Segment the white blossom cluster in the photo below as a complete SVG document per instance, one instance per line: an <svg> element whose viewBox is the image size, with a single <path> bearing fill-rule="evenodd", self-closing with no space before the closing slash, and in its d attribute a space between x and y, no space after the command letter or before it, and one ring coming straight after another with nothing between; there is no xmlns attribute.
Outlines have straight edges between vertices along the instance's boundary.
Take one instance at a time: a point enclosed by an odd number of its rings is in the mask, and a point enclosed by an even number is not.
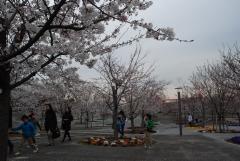
<svg viewBox="0 0 240 161"><path fill-rule="evenodd" d="M78 96L83 90L82 85L84 85L83 81L79 79L79 75L77 73L77 69L72 67L64 69L59 68L55 67L45 69L44 75L40 74L28 83L21 86L17 88L12 91L12 103L14 111L21 109L20 110L24 113L34 109L37 112L44 110L44 104L49 103L53 104L57 111L61 111L60 107L61 108L65 108L64 103L65 105L67 95L71 95L74 100L78 100Z"/></svg>
<svg viewBox="0 0 240 161"><path fill-rule="evenodd" d="M57 67L66 65L73 60L78 63L86 65L91 68L96 62L97 56L111 52L115 49L125 45L127 45L144 37L160 40L174 40L175 34L171 28L160 28L156 31L151 23L145 23L143 19L139 20L134 20L135 16L142 10L149 8L153 2L149 0L59 0L40 0L4 1L0 0L0 7L0 31L6 31L6 35L7 39L5 48L0 50L0 65L11 61L12 73L12 82L20 84L26 80L40 72L44 73L44 68L50 64ZM146 31L146 35L137 35L131 39L124 41L118 41L118 44L114 41L122 32L121 24L128 24L132 29L141 28ZM110 31L106 30L112 21L118 21L119 26Z"/></svg>

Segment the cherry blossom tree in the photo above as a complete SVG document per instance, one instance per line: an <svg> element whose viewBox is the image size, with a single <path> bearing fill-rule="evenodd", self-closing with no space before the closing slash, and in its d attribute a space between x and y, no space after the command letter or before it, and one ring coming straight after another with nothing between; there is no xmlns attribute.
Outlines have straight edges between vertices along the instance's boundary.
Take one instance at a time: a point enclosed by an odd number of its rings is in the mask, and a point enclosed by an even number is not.
<svg viewBox="0 0 240 161"><path fill-rule="evenodd" d="M76 68L71 67L69 68L61 69L60 71L50 72L46 71L45 76L38 75L38 77L12 90L12 97L13 109L20 108L23 112L27 112L30 109L35 111L39 111L44 110L40 107L45 103L51 103L55 105L58 112L62 113L66 105L70 103L74 100L78 98L77 96L79 92L83 90L81 87L85 82L79 79Z"/></svg>
<svg viewBox="0 0 240 161"><path fill-rule="evenodd" d="M159 93L161 87L161 91L164 85L162 82L158 84L157 81L150 80L149 78L151 74L151 68L145 70L144 60L141 54L141 49L136 48L135 52L131 55L129 62L125 63L120 62L118 59L111 55L106 56L101 58L101 62L96 70L101 74L100 84L99 89L100 92L104 98L106 105L112 112L112 116L113 124L112 124L114 136L116 139L118 136L116 125L118 110L121 109L125 111L130 119L133 127L134 125L134 120L144 109L148 109L150 111L153 106L156 105L156 99Z"/></svg>
<svg viewBox="0 0 240 161"><path fill-rule="evenodd" d="M147 69L143 69L146 67L142 59L141 66L138 67L138 68L134 78L129 82L128 89L127 89L125 94L124 95L124 99L126 103L125 108L127 112L127 114L131 122L131 126L133 129L135 125L134 121L136 117L141 116L142 120L146 112L149 112L154 113L159 112L160 106L159 102L162 98L163 100L164 93L163 91L166 84L166 82L162 81L158 81L154 78L152 76L153 66Z"/></svg>
<svg viewBox="0 0 240 161"><path fill-rule="evenodd" d="M156 28L150 23L146 23L141 19L134 18L139 12L148 8L153 4L150 0L58 0L24 0L20 1L8 0L1 0L0 3L0 92L0 106L5 108L0 108L0 122L7 122L9 115L11 95L11 90L28 81L39 72L44 72L45 67L55 62L62 65L67 64L66 59L73 59L77 62L90 66L94 65L95 61L94 57L101 55L121 46L125 45L144 37L160 40L176 40L183 41L176 38L172 28ZM143 28L146 32L136 36L129 40L114 42L113 40L117 38L121 32L121 27L123 23L128 24L132 29ZM6 161L7 134L8 124L1 124L0 131L4 131L0 134L1 142L0 149L1 153L0 160ZM106 31L111 21L117 21L119 26L110 31Z"/></svg>
<svg viewBox="0 0 240 161"><path fill-rule="evenodd" d="M202 91L196 88L197 87L192 85L194 84L194 82L192 82L193 84L187 85L186 84L182 85L182 96L183 112L185 120L187 122L186 117L189 112L193 117L194 118L201 120L202 126L203 127L205 126L206 122L206 114L212 112L208 110L211 108L207 108L208 102Z"/></svg>
<svg viewBox="0 0 240 161"><path fill-rule="evenodd" d="M113 124L112 125L115 139L116 138L118 138L118 132L116 126L118 112L119 108L124 101L123 99L125 94L129 88L129 86L130 82L136 80L138 77L137 73L139 72L138 69L142 67L140 54L139 50L136 49L134 53L130 58L129 62L125 64L120 62L117 58L114 57L110 54L106 56L101 58L101 63L96 70L101 74L101 81L102 86L100 87L102 92L106 99L107 106L111 109L112 113Z"/></svg>
<svg viewBox="0 0 240 161"><path fill-rule="evenodd" d="M191 79L192 85L193 83L194 88L201 92L202 96L206 98L210 105L209 107L210 107L217 121L218 129L221 132L225 131L225 118L226 114L229 110L229 107L232 103L234 97L236 93L233 89L231 89L226 86L222 85L223 84L218 82L223 82L226 80L225 79L217 76L222 74L226 71L222 69L226 68L220 64L210 64L202 67L199 67L198 69L193 75Z"/></svg>
<svg viewBox="0 0 240 161"><path fill-rule="evenodd" d="M144 124L144 115L147 113L155 114L159 112L160 112L161 106L162 106L162 102L165 98L165 93L164 95L165 86L169 83L165 81L160 81L152 77L151 77L147 79L147 80L144 84L144 89L142 92L142 96L143 96L139 105L138 111L139 109L141 113L141 125L143 128Z"/></svg>

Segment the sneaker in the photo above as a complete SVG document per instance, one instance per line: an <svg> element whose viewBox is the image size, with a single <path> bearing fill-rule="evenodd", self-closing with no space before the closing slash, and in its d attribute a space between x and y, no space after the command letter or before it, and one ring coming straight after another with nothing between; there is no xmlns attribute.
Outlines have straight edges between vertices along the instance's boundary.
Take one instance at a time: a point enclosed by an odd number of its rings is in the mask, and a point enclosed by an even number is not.
<svg viewBox="0 0 240 161"><path fill-rule="evenodd" d="M37 148L33 150L33 153L37 153L39 149Z"/></svg>
<svg viewBox="0 0 240 161"><path fill-rule="evenodd" d="M144 147L146 150L148 148L146 144L145 143Z"/></svg>
<svg viewBox="0 0 240 161"><path fill-rule="evenodd" d="M18 152L17 152L13 155L18 156L22 153Z"/></svg>

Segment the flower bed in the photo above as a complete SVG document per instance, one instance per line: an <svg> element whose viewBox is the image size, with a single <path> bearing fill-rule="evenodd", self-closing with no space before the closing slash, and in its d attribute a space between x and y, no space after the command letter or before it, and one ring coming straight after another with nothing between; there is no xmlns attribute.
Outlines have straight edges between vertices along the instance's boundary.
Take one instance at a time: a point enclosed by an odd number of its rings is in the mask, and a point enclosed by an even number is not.
<svg viewBox="0 0 240 161"><path fill-rule="evenodd" d="M139 146L144 145L144 138L142 137L125 137L121 139L116 140L112 137L91 137L86 139L85 140L81 142L84 143L92 145L105 146L110 146L114 147L119 146L125 147L132 146Z"/></svg>
<svg viewBox="0 0 240 161"><path fill-rule="evenodd" d="M204 128L200 128L202 129L198 130L198 132L209 133L215 133L217 131L215 130L211 127L206 127Z"/></svg>
<svg viewBox="0 0 240 161"><path fill-rule="evenodd" d="M221 132L217 131L211 128L203 128L199 130L198 131L198 132L207 133L219 133ZM240 133L240 131L238 130L230 130L226 131L220 133Z"/></svg>

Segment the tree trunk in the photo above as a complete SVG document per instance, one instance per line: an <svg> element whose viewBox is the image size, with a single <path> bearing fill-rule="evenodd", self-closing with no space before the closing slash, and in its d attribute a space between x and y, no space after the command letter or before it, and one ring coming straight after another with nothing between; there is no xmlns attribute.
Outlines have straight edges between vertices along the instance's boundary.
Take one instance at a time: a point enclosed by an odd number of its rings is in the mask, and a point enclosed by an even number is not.
<svg viewBox="0 0 240 161"><path fill-rule="evenodd" d="M130 109L130 119L131 125L131 129L134 130L134 115L133 117L134 114L132 102L131 100Z"/></svg>
<svg viewBox="0 0 240 161"><path fill-rule="evenodd" d="M11 98L10 97L10 63L3 65L0 66L0 123L1 121L0 128L0 153L0 160L2 161L6 161L7 159L7 148L8 132L8 128L10 124L11 126L11 120L10 122L11 117L9 117L9 113L11 108L10 103Z"/></svg>
<svg viewBox="0 0 240 161"><path fill-rule="evenodd" d="M223 128L225 133L227 130L228 132L228 126L225 119L225 114L223 114L223 119L222 117L223 121L223 127L225 128Z"/></svg>
<svg viewBox="0 0 240 161"><path fill-rule="evenodd" d="M83 111L81 109L80 116L80 124L83 124Z"/></svg>
<svg viewBox="0 0 240 161"><path fill-rule="evenodd" d="M112 116L113 121L112 126L114 132L113 133L115 139L118 139L118 134L117 127L116 122L117 124L117 117L118 109L116 108L114 108L113 113L113 118Z"/></svg>
<svg viewBox="0 0 240 161"><path fill-rule="evenodd" d="M135 126L134 125L134 117L132 116L130 118L131 124L131 128L133 131Z"/></svg>
<svg viewBox="0 0 240 161"><path fill-rule="evenodd" d="M220 114L217 114L217 118L218 122L219 132L222 133L222 118Z"/></svg>
<svg viewBox="0 0 240 161"><path fill-rule="evenodd" d="M206 123L206 113L205 106L203 104L203 102L201 106L202 106L202 127L205 127Z"/></svg>
<svg viewBox="0 0 240 161"><path fill-rule="evenodd" d="M9 117L9 113L11 110L11 105L10 86L10 63L5 63L7 64L0 64L0 124L0 160L2 161L6 161L7 159L7 146L8 134L8 130L9 124L11 127L11 117ZM2 51L5 51L6 43L6 35L7 31L4 29L3 28L0 32L0 50L1 54L3 54ZM0 23L3 27L5 23L5 20L1 18L0 19Z"/></svg>
<svg viewBox="0 0 240 161"><path fill-rule="evenodd" d="M212 114L212 127L214 131L215 129L215 117L213 111L212 112L211 116Z"/></svg>
<svg viewBox="0 0 240 161"><path fill-rule="evenodd" d="M102 125L104 128L105 120L105 114L103 114L102 117Z"/></svg>
<svg viewBox="0 0 240 161"><path fill-rule="evenodd" d="M87 129L89 126L89 113L90 112L86 111L86 125L85 123Z"/></svg>
<svg viewBox="0 0 240 161"><path fill-rule="evenodd" d="M240 113L238 111L236 114L238 118L239 125L240 127Z"/></svg>
<svg viewBox="0 0 240 161"><path fill-rule="evenodd" d="M145 112L146 111L142 110L141 117L141 127L144 127L145 121L144 123L144 118Z"/></svg>
<svg viewBox="0 0 240 161"><path fill-rule="evenodd" d="M113 104L114 106L112 120L113 118L113 122L112 125L114 138L117 140L118 138L118 132L116 124L117 122L118 108L118 103L117 92L117 88L116 90L113 86L112 88Z"/></svg>
<svg viewBox="0 0 240 161"><path fill-rule="evenodd" d="M91 113L91 129L93 127L94 115L94 113Z"/></svg>

